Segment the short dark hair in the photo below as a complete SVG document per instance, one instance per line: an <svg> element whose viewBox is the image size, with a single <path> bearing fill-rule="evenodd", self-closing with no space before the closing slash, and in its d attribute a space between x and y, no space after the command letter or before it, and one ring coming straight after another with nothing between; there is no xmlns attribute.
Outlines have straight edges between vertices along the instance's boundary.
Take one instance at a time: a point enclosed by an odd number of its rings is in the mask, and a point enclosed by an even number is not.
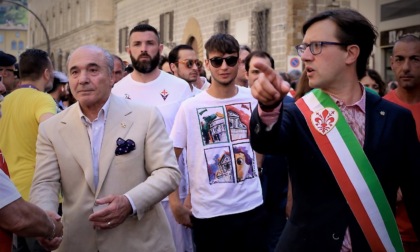
<svg viewBox="0 0 420 252"><path fill-rule="evenodd" d="M246 73L247 72L249 71L249 66L250 62L253 57L265 58L269 59L271 66L271 68L275 68L274 60L270 54L264 51L254 51L247 55L247 56L244 61Z"/></svg>
<svg viewBox="0 0 420 252"><path fill-rule="evenodd" d="M250 54L251 52L251 50L249 46L245 45L240 45L240 50L244 50L249 52Z"/></svg>
<svg viewBox="0 0 420 252"><path fill-rule="evenodd" d="M230 54L235 53L239 54L240 47L238 42L232 35L223 33L213 34L205 44L206 53L206 57L209 58L209 53L212 52L219 52L225 54Z"/></svg>
<svg viewBox="0 0 420 252"><path fill-rule="evenodd" d="M381 97L385 95L386 93L387 86L385 82L382 79L382 78L378 72L372 69L367 69L366 71L366 75L364 76L368 76L375 81L376 85L377 83L378 85L379 92L378 93Z"/></svg>
<svg viewBox="0 0 420 252"><path fill-rule="evenodd" d="M24 80L36 81L44 74L45 69L52 68L52 64L47 52L37 49L26 49L19 57L19 74L21 79Z"/></svg>
<svg viewBox="0 0 420 252"><path fill-rule="evenodd" d="M327 19L333 21L338 27L336 36L340 43L344 43L348 45L356 45L361 49L356 64L356 69L359 80L365 75L367 64L377 37L378 33L376 29L368 19L355 10L349 9L335 9L322 12L318 14L306 21L302 28L302 32L304 35L310 26L319 21L325 20Z"/></svg>
<svg viewBox="0 0 420 252"><path fill-rule="evenodd" d="M152 26L148 24L140 24L132 28L129 34L130 38L132 34L132 33L137 32L143 32L150 31L154 33L157 37L159 43L160 39L159 34L155 27Z"/></svg>
<svg viewBox="0 0 420 252"><path fill-rule="evenodd" d="M162 69L162 67L167 61L168 63L168 57L164 55L161 55L160 57L159 66L158 64L159 69Z"/></svg>
<svg viewBox="0 0 420 252"><path fill-rule="evenodd" d="M420 38L417 36L413 34L405 34L401 36L400 36L396 42L395 41L394 46L399 42L403 42L407 43L412 42L420 42ZM394 52L393 53L394 55Z"/></svg>
<svg viewBox="0 0 420 252"><path fill-rule="evenodd" d="M115 62L116 59L119 63L120 63L123 70L125 69L125 65L122 59L118 56L114 54L112 54L112 56Z"/></svg>
<svg viewBox="0 0 420 252"><path fill-rule="evenodd" d="M178 61L179 57L179 51L184 50L195 50L189 45L185 44L181 44L176 46L169 52L168 57L168 62L170 63L174 63Z"/></svg>

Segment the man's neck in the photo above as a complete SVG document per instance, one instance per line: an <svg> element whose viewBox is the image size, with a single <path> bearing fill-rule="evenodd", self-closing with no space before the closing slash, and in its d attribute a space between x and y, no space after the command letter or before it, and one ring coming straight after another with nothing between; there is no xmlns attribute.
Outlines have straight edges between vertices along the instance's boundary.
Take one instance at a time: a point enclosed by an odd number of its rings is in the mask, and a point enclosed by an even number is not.
<svg viewBox="0 0 420 252"><path fill-rule="evenodd" d="M131 74L131 76L135 81L145 83L150 82L158 78L161 72L159 68L155 68L152 72L148 73L141 73L136 70L134 70Z"/></svg>
<svg viewBox="0 0 420 252"><path fill-rule="evenodd" d="M42 92L46 91L45 90L45 83L44 85L42 81L28 81L22 80L20 86L30 86L34 87L38 90Z"/></svg>
<svg viewBox="0 0 420 252"><path fill-rule="evenodd" d="M361 85L359 84L357 80L348 85L336 86L326 89L321 89L328 94L333 96L344 103L346 105L350 105L354 104L360 100L363 94Z"/></svg>
<svg viewBox="0 0 420 252"><path fill-rule="evenodd" d="M235 79L235 84L240 85L238 86L248 87L248 82L247 80Z"/></svg>
<svg viewBox="0 0 420 252"><path fill-rule="evenodd" d="M200 76L198 76L196 81L193 83L192 83L196 88L201 89L204 84L204 83Z"/></svg>
<svg viewBox="0 0 420 252"><path fill-rule="evenodd" d="M413 89L409 90L405 89L406 88L399 87L396 89L395 90L397 97L403 102L409 104L413 104L420 103L420 85L418 85L417 89Z"/></svg>
<svg viewBox="0 0 420 252"><path fill-rule="evenodd" d="M222 84L212 82L212 83L208 89L207 90L208 93L212 96L216 98L223 99L234 97L238 92L238 87L232 82L231 84L227 85L220 85Z"/></svg>

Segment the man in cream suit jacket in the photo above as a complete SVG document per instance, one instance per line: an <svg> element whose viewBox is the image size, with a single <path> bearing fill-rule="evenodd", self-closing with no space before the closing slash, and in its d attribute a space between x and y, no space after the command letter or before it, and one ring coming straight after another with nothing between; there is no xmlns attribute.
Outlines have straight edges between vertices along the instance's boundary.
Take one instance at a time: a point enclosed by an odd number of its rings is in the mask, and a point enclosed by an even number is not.
<svg viewBox="0 0 420 252"><path fill-rule="evenodd" d="M31 201L47 211L55 211L58 206L58 195L61 191L63 198L63 216L64 236L53 240L39 239L43 245L59 251L166 251L175 251L167 219L159 202L178 186L180 176L172 144L165 130L163 119L156 108L134 103L110 94L113 82L113 60L111 55L101 48L94 46L81 46L70 55L68 63L69 84L72 92L78 102L61 113L40 125L37 143L37 160L31 195Z"/></svg>

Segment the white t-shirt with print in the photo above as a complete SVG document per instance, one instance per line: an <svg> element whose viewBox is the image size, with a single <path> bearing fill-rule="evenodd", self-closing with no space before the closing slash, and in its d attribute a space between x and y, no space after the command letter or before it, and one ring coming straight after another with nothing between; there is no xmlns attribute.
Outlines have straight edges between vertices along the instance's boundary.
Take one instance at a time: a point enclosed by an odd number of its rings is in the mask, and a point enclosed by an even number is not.
<svg viewBox="0 0 420 252"><path fill-rule="evenodd" d="M116 95L130 100L136 102L140 102L156 106L162 114L168 134L170 134L174 121L175 116L182 102L192 96L192 93L189 84L185 81L175 76L162 71L161 70L159 76L154 80L146 83L138 82L133 79L131 74L128 75L115 84L111 92ZM183 164L182 160L178 162L182 176L179 188L180 197L185 198L188 192L188 179L186 169Z"/></svg>
<svg viewBox="0 0 420 252"><path fill-rule="evenodd" d="M238 92L234 97L226 99L219 99L209 95L206 90L183 102L177 114L171 134L175 147L186 148L192 208L193 215L198 218L209 218L249 211L262 204L262 192L257 170L255 154L251 148L249 123L252 111L258 102L252 97L249 89L238 86Z"/></svg>

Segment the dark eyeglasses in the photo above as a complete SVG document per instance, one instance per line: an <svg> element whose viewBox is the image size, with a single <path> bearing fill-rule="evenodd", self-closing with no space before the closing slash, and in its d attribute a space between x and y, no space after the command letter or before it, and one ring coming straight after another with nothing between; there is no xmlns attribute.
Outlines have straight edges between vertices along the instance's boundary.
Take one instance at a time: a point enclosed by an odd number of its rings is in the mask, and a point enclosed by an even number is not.
<svg viewBox="0 0 420 252"><path fill-rule="evenodd" d="M180 60L177 62L174 63L180 63L185 64L187 68L192 68L194 64L198 67L196 68L201 68L203 64L202 63L200 60L196 59L197 60Z"/></svg>
<svg viewBox="0 0 420 252"><path fill-rule="evenodd" d="M322 51L322 46L325 45L331 45L346 46L349 44L336 42L320 41L316 41L309 43L310 44L305 43L295 46L296 49L299 56L301 56L305 51L308 46L310 50L310 51L313 55L317 55L321 53Z"/></svg>
<svg viewBox="0 0 420 252"><path fill-rule="evenodd" d="M224 60L229 67L234 67L238 62L238 58L240 57L234 56L230 56L225 58L219 57L214 57L210 59L209 59L212 66L216 68L220 68L223 63Z"/></svg>

